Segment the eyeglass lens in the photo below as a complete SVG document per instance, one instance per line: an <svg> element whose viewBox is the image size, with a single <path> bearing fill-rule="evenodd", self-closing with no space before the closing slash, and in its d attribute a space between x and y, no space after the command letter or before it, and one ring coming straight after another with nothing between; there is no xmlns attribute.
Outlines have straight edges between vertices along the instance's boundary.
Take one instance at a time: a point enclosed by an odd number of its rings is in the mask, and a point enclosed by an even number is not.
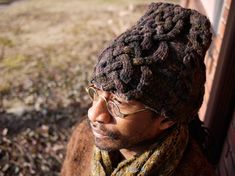
<svg viewBox="0 0 235 176"><path fill-rule="evenodd" d="M118 117L122 116L120 113L120 111L116 104L114 102L110 101L108 101L108 106L107 107L110 113L114 116L118 116Z"/></svg>
<svg viewBox="0 0 235 176"><path fill-rule="evenodd" d="M107 103L107 108L110 114L114 116L122 116L120 113L120 111L116 104L114 102L110 101L106 101ZM93 101L96 101L99 96L97 92L94 88L90 87L89 89L88 87L88 93L90 97Z"/></svg>
<svg viewBox="0 0 235 176"><path fill-rule="evenodd" d="M93 88L88 88L88 93L91 99L93 100L97 99L98 95L97 97L97 93L95 89Z"/></svg>

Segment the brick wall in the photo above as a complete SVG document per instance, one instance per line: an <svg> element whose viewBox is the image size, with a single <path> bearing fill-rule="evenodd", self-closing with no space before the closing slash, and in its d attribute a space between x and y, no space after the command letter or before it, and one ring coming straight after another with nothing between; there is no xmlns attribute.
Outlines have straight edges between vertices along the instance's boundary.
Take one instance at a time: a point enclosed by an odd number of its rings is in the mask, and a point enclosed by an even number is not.
<svg viewBox="0 0 235 176"><path fill-rule="evenodd" d="M221 46L227 20L229 9L231 4L231 0L224 0L223 4L222 11L219 21L218 27L217 29L213 29L213 40L211 45L207 53L205 58L205 62L207 69L207 70L206 74L207 78L205 86L205 91L204 100L201 108L199 112L200 120L204 120L206 109L210 95L212 85L214 78L214 76L218 60L218 58ZM207 16L207 13L209 13L213 10L211 5L210 9L206 9L200 1L200 0L194 1L196 0L181 0L181 5L187 8L195 9Z"/></svg>
<svg viewBox="0 0 235 176"><path fill-rule="evenodd" d="M205 87L205 94L203 104L200 110L199 115L202 121L205 119L206 110L210 96L211 91L215 73L218 61L220 50L223 46L222 45L223 38L226 26L228 15L232 0L223 0L223 4L221 14L219 19L218 28L214 29L214 35L212 43L207 53L205 58L205 62L207 69L206 75L207 79ZM235 106L233 116L226 135L219 161L216 167L216 172L217 176L235 176ZM210 11L214 9L205 9L200 1L188 0L182 0L181 6L182 5L189 8L195 9L206 15L207 15L207 12L212 12ZM230 118L229 116L225 118ZM233 59L235 58L230 58Z"/></svg>
<svg viewBox="0 0 235 176"><path fill-rule="evenodd" d="M206 68L207 66L207 71L206 73L207 79L205 87L205 94L203 104L200 110L199 114L201 119L204 120L206 109L210 95L212 85L214 78L214 76L218 60L218 58L221 46L227 20L229 9L231 4L231 0L224 0L221 16L219 22L218 29L214 29L214 35L212 43L210 48L207 53L205 60Z"/></svg>

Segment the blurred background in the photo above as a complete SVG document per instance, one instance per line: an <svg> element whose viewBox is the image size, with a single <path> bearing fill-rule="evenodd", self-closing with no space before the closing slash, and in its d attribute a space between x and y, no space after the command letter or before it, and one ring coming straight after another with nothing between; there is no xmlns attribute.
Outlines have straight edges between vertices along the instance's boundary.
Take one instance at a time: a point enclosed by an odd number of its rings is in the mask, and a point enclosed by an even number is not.
<svg viewBox="0 0 235 176"><path fill-rule="evenodd" d="M89 106L89 99L84 89L88 84L97 56L106 45L115 37L133 25L144 12L151 0L72 0L68 1L64 0L0 0L0 176L59 175L60 168L65 155L66 143L73 127L86 112ZM235 140L234 85L234 51L235 41L233 33L235 5L231 0L172 0L167 2L179 4L185 7L196 9L208 16L212 23L214 39L205 59L207 67L207 74L206 91L203 105L200 111L200 117L210 129L215 137L216 143L211 152L218 175L234 175L235 157Z"/></svg>

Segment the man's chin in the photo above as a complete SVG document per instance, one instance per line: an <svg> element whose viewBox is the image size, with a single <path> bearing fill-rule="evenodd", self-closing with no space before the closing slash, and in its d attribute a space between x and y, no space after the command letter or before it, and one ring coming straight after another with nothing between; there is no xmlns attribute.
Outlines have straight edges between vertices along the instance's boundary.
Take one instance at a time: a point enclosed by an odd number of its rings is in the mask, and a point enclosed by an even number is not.
<svg viewBox="0 0 235 176"><path fill-rule="evenodd" d="M96 139L95 142L96 147L97 147L102 150L111 151L115 151L120 149L123 147L121 147L117 144L113 142L102 141L98 139Z"/></svg>
<svg viewBox="0 0 235 176"><path fill-rule="evenodd" d="M116 149L104 146L99 146L95 145L101 150L104 150L109 152L116 151L119 149Z"/></svg>

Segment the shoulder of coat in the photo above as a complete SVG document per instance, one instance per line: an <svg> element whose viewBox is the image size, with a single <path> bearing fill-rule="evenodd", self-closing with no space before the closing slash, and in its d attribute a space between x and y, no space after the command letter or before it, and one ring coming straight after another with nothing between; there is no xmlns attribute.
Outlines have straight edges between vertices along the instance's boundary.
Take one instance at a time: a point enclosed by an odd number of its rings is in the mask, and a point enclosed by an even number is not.
<svg viewBox="0 0 235 176"><path fill-rule="evenodd" d="M178 176L178 175L183 176L192 176L196 175L205 176L214 176L214 173L212 165L209 163L203 154L199 146L194 139L190 138L188 146L185 152L184 153L183 157L180 162L176 170L176 171L175 175ZM181 174L184 173L183 175Z"/></svg>

